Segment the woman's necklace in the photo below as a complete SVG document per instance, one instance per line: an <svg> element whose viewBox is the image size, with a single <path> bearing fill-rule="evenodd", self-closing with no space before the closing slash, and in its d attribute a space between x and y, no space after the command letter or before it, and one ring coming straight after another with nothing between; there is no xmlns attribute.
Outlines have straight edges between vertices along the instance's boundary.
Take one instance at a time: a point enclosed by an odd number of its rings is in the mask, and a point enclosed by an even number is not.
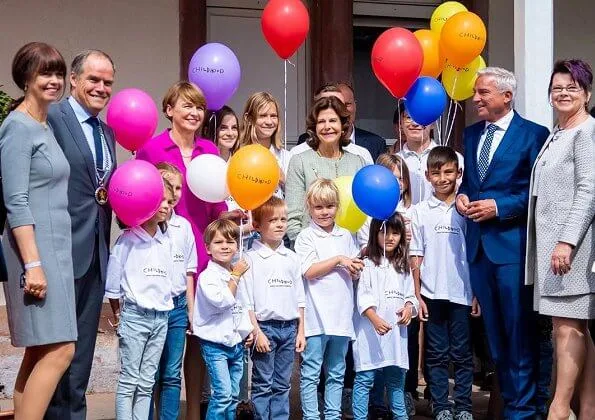
<svg viewBox="0 0 595 420"><path fill-rule="evenodd" d="M30 110L27 104L25 103L23 103L23 105L28 115L36 121L43 126L44 129L47 129L47 124L46 120L41 119L35 116Z"/></svg>
<svg viewBox="0 0 595 420"><path fill-rule="evenodd" d="M334 160L338 160L343 156L343 152L340 150L337 152L333 152L333 154L331 157L323 156L320 151L321 150L316 150L317 153L320 157Z"/></svg>

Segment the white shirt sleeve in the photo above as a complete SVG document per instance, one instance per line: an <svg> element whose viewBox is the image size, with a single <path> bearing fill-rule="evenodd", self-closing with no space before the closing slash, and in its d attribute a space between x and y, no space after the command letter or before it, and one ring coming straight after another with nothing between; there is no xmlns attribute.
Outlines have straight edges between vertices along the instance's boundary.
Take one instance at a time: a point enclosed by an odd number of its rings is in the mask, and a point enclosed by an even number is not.
<svg viewBox="0 0 595 420"><path fill-rule="evenodd" d="M368 245L370 228L371 221L371 217L367 217L366 220L362 226L358 231L356 234L357 244L359 246L360 250L367 246Z"/></svg>
<svg viewBox="0 0 595 420"><path fill-rule="evenodd" d="M119 299L121 296L121 279L123 272L122 262L120 260L120 255L122 251L122 246L120 242L117 242L113 248L108 261L106 278L105 295L108 299Z"/></svg>
<svg viewBox="0 0 595 420"><path fill-rule="evenodd" d="M357 305L358 313L362 315L368 309L372 307L377 308L379 303L374 288L375 283L374 279L375 267L372 265L366 265L362 271L357 290Z"/></svg>
<svg viewBox="0 0 595 420"><path fill-rule="evenodd" d="M361 249L357 244L355 239L353 235L349 234L349 250L348 257L353 258L358 257L360 254Z"/></svg>
<svg viewBox="0 0 595 420"><path fill-rule="evenodd" d="M300 262L302 275L306 273L310 268L313 264L319 262L319 258L313 241L308 230L300 232L297 237L295 243L295 251L299 258Z"/></svg>
<svg viewBox="0 0 595 420"><path fill-rule="evenodd" d="M255 307L254 300L254 264L249 255L244 254L244 258L249 265L249 268L246 272L242 277L241 286L243 290L243 295L245 299L244 303L247 309L253 311Z"/></svg>
<svg viewBox="0 0 595 420"><path fill-rule="evenodd" d="M298 308L305 308L306 304L304 281L302 275L301 268L298 260L296 259L295 267L294 272L294 281L296 281L297 287L297 298Z"/></svg>
<svg viewBox="0 0 595 420"><path fill-rule="evenodd" d="M197 264L198 266L197 257L197 252L195 240L194 235L192 231L189 221L186 225L186 244L185 248L186 256L185 254L186 270L187 273L197 273Z"/></svg>
<svg viewBox="0 0 595 420"><path fill-rule="evenodd" d="M418 208L414 207L411 213L411 222L410 222L412 237L410 243L410 249L409 251L410 255L420 256L424 256L424 245L423 228L420 221L418 213Z"/></svg>
<svg viewBox="0 0 595 420"><path fill-rule="evenodd" d="M214 306L214 307L223 311L233 307L236 303L236 299L231 292L228 286L221 281L221 279L210 275L201 275L198 284L207 302Z"/></svg>

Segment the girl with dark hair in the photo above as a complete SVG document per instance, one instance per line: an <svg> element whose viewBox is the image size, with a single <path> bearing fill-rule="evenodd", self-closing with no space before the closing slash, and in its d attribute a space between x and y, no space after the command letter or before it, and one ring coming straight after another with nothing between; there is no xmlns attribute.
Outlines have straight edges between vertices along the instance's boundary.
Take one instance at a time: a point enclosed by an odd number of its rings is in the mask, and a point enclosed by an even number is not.
<svg viewBox="0 0 595 420"><path fill-rule="evenodd" d="M32 42L20 48L13 59L12 74L15 83L25 95L13 103L12 111L0 126L0 155L3 195L7 213L7 224L3 242L3 249L7 262L8 280L4 287L12 345L26 348L16 380L14 394L15 418L42 419L58 382L70 364L73 357L77 332L71 241L71 221L69 213L67 192L70 166L46 121L50 104L58 100L63 93L66 65L60 52L52 46L39 42Z"/></svg>
<svg viewBox="0 0 595 420"><path fill-rule="evenodd" d="M365 263L357 289L357 311L361 316L354 319L356 336L353 351L356 374L353 392L353 409L354 419L367 419L369 396L377 372L381 372L384 376L393 418L397 420L408 420L405 404L404 390L406 373L409 368L407 334L407 327L411 320L417 313L418 302L415 296L414 285L409 271L408 256L408 245L404 220L400 214L395 213L386 221L373 219L371 223Z"/></svg>

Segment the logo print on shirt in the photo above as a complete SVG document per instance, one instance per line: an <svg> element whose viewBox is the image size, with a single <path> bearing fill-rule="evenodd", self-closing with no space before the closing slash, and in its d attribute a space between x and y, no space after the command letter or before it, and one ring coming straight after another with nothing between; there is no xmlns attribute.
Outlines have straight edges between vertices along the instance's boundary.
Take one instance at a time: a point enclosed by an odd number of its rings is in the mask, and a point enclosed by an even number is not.
<svg viewBox="0 0 595 420"><path fill-rule="evenodd" d="M443 225L439 224L434 227L436 233L457 234L455 235L461 234L461 228L453 226L447 225Z"/></svg>
<svg viewBox="0 0 595 420"><path fill-rule="evenodd" d="M385 297L387 299L401 299L401 301L404 297L403 293L401 291L393 289L389 289L384 291Z"/></svg>
<svg viewBox="0 0 595 420"><path fill-rule="evenodd" d="M159 277L167 277L167 270L157 267L146 267L144 268L143 269L143 274L150 277L154 276Z"/></svg>
<svg viewBox="0 0 595 420"><path fill-rule="evenodd" d="M173 261L176 262L184 262L184 254L180 252L175 252L173 255Z"/></svg>
<svg viewBox="0 0 595 420"><path fill-rule="evenodd" d="M267 281L269 287L292 287L293 285L293 280L287 280L276 278L272 278Z"/></svg>

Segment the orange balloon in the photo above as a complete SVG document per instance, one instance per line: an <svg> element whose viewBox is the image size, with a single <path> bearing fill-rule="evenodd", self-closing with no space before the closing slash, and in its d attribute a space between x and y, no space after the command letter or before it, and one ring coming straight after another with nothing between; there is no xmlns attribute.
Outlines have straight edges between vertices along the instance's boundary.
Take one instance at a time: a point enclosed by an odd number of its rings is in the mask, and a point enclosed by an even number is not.
<svg viewBox="0 0 595 420"><path fill-rule="evenodd" d="M441 51L451 64L457 67L463 67L477 57L483 50L486 43L487 34L485 25L479 16L471 12L458 12L447 20L442 29L440 39L440 43Z"/></svg>
<svg viewBox="0 0 595 420"><path fill-rule="evenodd" d="M268 200L273 194L278 186L280 174L280 168L274 155L266 148L257 144L244 146L234 153L229 162L227 173L227 181L229 190L231 195L241 208L248 210L252 210L258 207Z"/></svg>
<svg viewBox="0 0 595 420"><path fill-rule="evenodd" d="M423 64L420 76L427 76L435 78L441 73L446 62L446 58L440 54L440 37L436 33L426 29L422 29L414 32L414 36L418 39L422 47L423 53Z"/></svg>

